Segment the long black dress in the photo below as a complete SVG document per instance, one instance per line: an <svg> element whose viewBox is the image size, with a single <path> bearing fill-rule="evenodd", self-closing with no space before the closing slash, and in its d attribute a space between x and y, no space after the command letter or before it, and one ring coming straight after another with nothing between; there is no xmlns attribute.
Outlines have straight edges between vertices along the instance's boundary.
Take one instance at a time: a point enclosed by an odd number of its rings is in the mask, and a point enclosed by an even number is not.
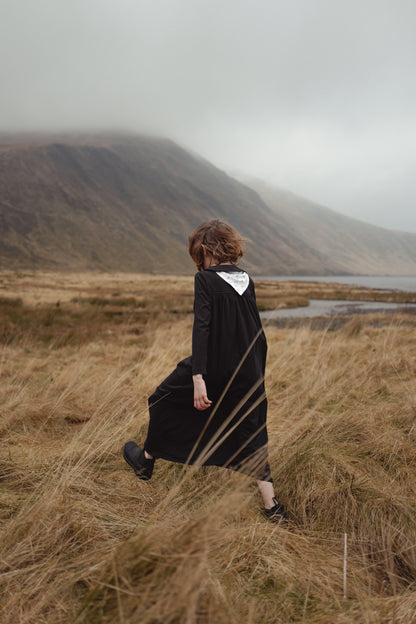
<svg viewBox="0 0 416 624"><path fill-rule="evenodd" d="M257 308L253 281L242 269L233 265L218 265L197 273L195 279L194 319L192 342L192 355L179 363L176 368L158 387L149 400L150 418L145 450L155 457L179 463L221 466L240 471L262 480L272 481L267 457L267 432L266 425L267 403L264 387L264 379L267 345ZM193 405L193 387L192 374L203 373L212 407L199 412Z"/></svg>

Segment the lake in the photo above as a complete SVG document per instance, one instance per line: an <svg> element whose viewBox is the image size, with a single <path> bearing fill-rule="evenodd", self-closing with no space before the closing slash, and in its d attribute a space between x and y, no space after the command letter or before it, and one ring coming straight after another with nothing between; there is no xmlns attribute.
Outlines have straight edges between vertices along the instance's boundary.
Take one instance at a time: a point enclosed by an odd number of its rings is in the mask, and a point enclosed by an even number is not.
<svg viewBox="0 0 416 624"><path fill-rule="evenodd" d="M376 302L333 300L310 300L309 306L265 311L260 314L262 319L295 318L310 318L320 316L350 316L356 314L383 312L395 313L404 309L411 313L416 313L416 304L403 304ZM408 292L416 292L416 276L350 276L343 275L339 276L263 276L255 277L256 280L275 281L291 281L314 282L336 283L354 286L360 286L385 290L396 290Z"/></svg>
<svg viewBox="0 0 416 624"><path fill-rule="evenodd" d="M257 276L253 278L256 280L279 281L301 281L337 283L355 286L360 286L378 289L399 290L409 292L416 292L416 276L367 276L363 275L357 276L348 276L343 275L339 276Z"/></svg>

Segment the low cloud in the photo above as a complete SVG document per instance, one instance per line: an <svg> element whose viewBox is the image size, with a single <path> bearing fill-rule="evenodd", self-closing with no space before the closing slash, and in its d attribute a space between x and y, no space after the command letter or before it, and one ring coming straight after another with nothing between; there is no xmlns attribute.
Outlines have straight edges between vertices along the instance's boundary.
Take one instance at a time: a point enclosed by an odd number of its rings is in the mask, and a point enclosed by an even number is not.
<svg viewBox="0 0 416 624"><path fill-rule="evenodd" d="M0 127L4 130L115 128L167 135L230 171L239 170L265 179L349 215L395 229L416 231L414 164L416 160L415 137L416 82L413 61L415 57L416 6L413 1L367 0L336 3L331 0L295 0L292 4L279 0L231 0L227 2L212 0L74 0L67 4L61 0L2 0Z"/></svg>

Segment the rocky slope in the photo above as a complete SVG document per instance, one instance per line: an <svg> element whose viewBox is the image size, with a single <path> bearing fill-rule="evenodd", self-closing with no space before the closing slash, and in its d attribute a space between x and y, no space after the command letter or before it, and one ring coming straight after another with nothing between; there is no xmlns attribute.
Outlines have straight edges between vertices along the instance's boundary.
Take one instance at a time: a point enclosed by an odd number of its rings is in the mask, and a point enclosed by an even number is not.
<svg viewBox="0 0 416 624"><path fill-rule="evenodd" d="M358 273L391 274L416 273L416 235L396 233L355 222L355 228L351 227L352 220L308 203L293 196L271 194L260 188L256 190L230 177L207 161L166 139L129 135L30 135L12 136L2 134L0 138L0 268L31 268L77 270L87 269L179 273L193 272L194 268L187 254L187 236L199 222L215 217L225 218L249 239L243 265L255 274L319 274Z"/></svg>

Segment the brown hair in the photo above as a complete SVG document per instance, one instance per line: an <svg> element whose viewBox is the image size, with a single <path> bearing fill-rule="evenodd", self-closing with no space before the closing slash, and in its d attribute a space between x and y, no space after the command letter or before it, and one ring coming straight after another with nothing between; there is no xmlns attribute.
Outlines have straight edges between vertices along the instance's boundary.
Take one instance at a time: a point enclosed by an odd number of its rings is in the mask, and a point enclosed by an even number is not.
<svg viewBox="0 0 416 624"><path fill-rule="evenodd" d="M218 219L213 220L200 224L192 233L189 237L189 253L196 265L199 272L204 269L204 249L214 259L217 264L228 262L231 264L235 264L244 252L242 244L244 240L237 231L225 222Z"/></svg>

